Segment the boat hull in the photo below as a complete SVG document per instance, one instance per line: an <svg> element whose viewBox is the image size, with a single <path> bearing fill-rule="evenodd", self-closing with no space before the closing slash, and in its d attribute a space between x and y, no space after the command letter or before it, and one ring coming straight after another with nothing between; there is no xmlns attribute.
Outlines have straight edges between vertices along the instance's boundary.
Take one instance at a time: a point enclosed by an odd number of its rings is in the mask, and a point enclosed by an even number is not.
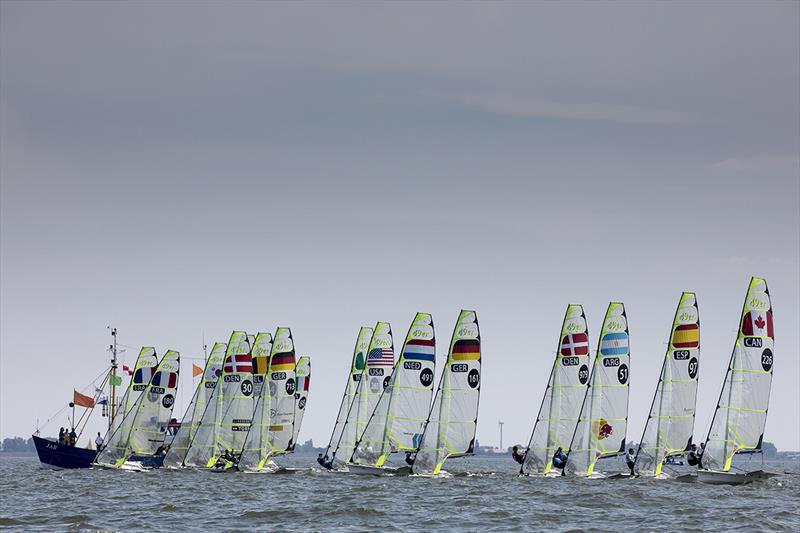
<svg viewBox="0 0 800 533"><path fill-rule="evenodd" d="M400 476L409 475L411 471L411 468L407 466L399 467L379 467L368 465L352 464L348 465L349 473L360 475L387 476Z"/></svg>
<svg viewBox="0 0 800 533"><path fill-rule="evenodd" d="M132 455L128 460L128 462L133 462L140 463L141 467L148 469L159 468L163 467L164 456L162 455L153 456L145 455Z"/></svg>
<svg viewBox="0 0 800 533"><path fill-rule="evenodd" d="M32 436L38 456L41 462L49 468L64 469L90 468L97 455L98 451L64 445L54 441L39 437L34 435Z"/></svg>
<svg viewBox="0 0 800 533"><path fill-rule="evenodd" d="M708 484L723 485L738 485L751 483L758 478L748 473L723 472L706 470L698 470L697 475L697 481Z"/></svg>

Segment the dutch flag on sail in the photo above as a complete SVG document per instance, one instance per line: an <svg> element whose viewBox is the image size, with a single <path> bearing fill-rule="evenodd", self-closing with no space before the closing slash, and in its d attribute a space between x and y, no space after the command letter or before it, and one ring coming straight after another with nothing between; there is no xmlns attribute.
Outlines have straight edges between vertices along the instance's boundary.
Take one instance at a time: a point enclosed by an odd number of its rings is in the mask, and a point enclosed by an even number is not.
<svg viewBox="0 0 800 533"><path fill-rule="evenodd" d="M404 353L404 358L410 360L430 361L432 363L435 359L435 344L433 339L410 339L406 345Z"/></svg>

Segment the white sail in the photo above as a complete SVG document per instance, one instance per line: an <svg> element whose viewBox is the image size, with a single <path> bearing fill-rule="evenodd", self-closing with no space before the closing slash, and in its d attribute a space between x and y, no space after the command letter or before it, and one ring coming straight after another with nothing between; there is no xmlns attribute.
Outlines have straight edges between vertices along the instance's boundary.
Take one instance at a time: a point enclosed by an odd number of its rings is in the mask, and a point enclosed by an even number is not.
<svg viewBox="0 0 800 533"><path fill-rule="evenodd" d="M539 474L543 475L551 473L553 456L558 449L568 450L577 422L589 379L589 342L586 318L581 305L569 305L563 321L555 358L547 385L520 471L524 475Z"/></svg>
<svg viewBox="0 0 800 533"><path fill-rule="evenodd" d="M251 425L244 442L239 459L238 468L243 471L256 471L262 468L272 450L272 446L269 440L269 433L271 422L270 409L271 405L270 396L267 389L264 385L268 381L270 355L273 345L271 333L258 333L254 340L254 345L252 350L254 391L256 402Z"/></svg>
<svg viewBox="0 0 800 533"><path fill-rule="evenodd" d="M158 361L155 349L151 347L142 347L135 364L132 378L120 405L120 411L114 420L114 424L106 436L104 449L98 455L94 462L108 466L113 466L123 457L123 462L128 453L128 444L135 414L135 409L138 405L143 393L155 372Z"/></svg>
<svg viewBox="0 0 800 533"><path fill-rule="evenodd" d="M378 322L375 328L370 342L365 369L359 382L355 397L348 414L339 444L333 455L333 464L338 468L347 463L352 456L357 438L362 434L382 392L389 384L394 364L393 338L390 325L385 322Z"/></svg>
<svg viewBox="0 0 800 533"><path fill-rule="evenodd" d="M163 444L167 436L167 429L171 419L179 383L180 357L179 352L169 349L160 362L155 373L143 394L134 419L129 442L129 446L133 454L142 455L154 455Z"/></svg>
<svg viewBox="0 0 800 533"><path fill-rule="evenodd" d="M410 327L401 352L388 386L383 392L355 448L352 459L354 463L381 467L392 452L401 450L416 451L419 445L430 408L435 368L435 342L433 322L430 313L417 313Z"/></svg>
<svg viewBox="0 0 800 533"><path fill-rule="evenodd" d="M246 333L242 331L234 331L227 345L222 374L187 452L183 465L188 466L211 468L215 464L218 456L228 450L242 450L246 434L249 429L253 412L253 394L254 390L250 344Z"/></svg>
<svg viewBox="0 0 800 533"><path fill-rule="evenodd" d="M292 439L294 432L295 400L296 385L295 374L296 360L294 342L290 329L283 327L277 329L270 359L269 378L269 390L271 405L271 423L269 437L274 453L284 453L291 450L294 445Z"/></svg>
<svg viewBox="0 0 800 533"><path fill-rule="evenodd" d="M628 327L623 303L610 303L605 316L596 355L592 369L589 383L570 448L565 473L576 476L592 476L597 461L602 458L615 456L624 451L626 436L630 374L630 356Z"/></svg>
<svg viewBox="0 0 800 533"><path fill-rule="evenodd" d="M298 438L306 408L309 394L311 377L311 361L309 356L301 356L298 360L296 367L296 378L295 409L295 418L292 442L296 446L298 442Z"/></svg>
<svg viewBox="0 0 800 533"><path fill-rule="evenodd" d="M646 425L636 454L635 467L636 473L642 476L660 476L665 459L671 456L681 455L691 447L694 425L700 354L700 328L699 315L695 293L684 292L681 296L670 331L670 337L659 380Z"/></svg>
<svg viewBox="0 0 800 533"><path fill-rule="evenodd" d="M105 439L106 444L110 443L111 436L120 425L127 414L136 403L149 382L154 370L158 363L157 356L154 347L142 347L135 363L134 368L130 382L119 404L117 414L110 429Z"/></svg>
<svg viewBox="0 0 800 533"><path fill-rule="evenodd" d="M163 466L175 468L182 465L190 444L200 424L203 414L206 410L213 392L222 373L222 368L226 347L226 343L216 342L206 361L203 373L197 386L193 397L185 413L180 426L169 445L168 451L164 459Z"/></svg>
<svg viewBox="0 0 800 533"><path fill-rule="evenodd" d="M481 341L477 317L474 311L462 310L454 329L447 360L415 460L412 466L412 473L420 475L438 475L447 457L471 454L474 450L480 389L481 355Z"/></svg>
<svg viewBox="0 0 800 533"><path fill-rule="evenodd" d="M324 454L327 461L338 447L343 434L348 416L366 365L366 356L373 333L373 329L369 327L361 327L354 347L351 365L342 399L329 443ZM346 428L352 435L345 438L355 442L355 425Z"/></svg>
<svg viewBox="0 0 800 533"><path fill-rule="evenodd" d="M704 471L729 472L734 454L758 451L761 447L768 408L773 370L774 346L773 316L770 297L765 279L753 277L750 283L740 319L739 330L722 389L707 438L701 464Z"/></svg>

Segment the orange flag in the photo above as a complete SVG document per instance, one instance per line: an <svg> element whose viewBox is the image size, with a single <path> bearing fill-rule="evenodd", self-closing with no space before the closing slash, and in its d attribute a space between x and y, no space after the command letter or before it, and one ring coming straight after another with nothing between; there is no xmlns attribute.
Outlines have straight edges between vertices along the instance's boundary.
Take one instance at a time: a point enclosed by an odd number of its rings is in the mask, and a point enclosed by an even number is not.
<svg viewBox="0 0 800 533"><path fill-rule="evenodd" d="M203 372L203 368L193 363L192 365L193 377L197 377L197 376L202 374Z"/></svg>
<svg viewBox="0 0 800 533"><path fill-rule="evenodd" d="M89 396L80 393L76 390L74 390L74 394L73 403L77 406L88 408L92 408L95 406L95 402L93 398Z"/></svg>

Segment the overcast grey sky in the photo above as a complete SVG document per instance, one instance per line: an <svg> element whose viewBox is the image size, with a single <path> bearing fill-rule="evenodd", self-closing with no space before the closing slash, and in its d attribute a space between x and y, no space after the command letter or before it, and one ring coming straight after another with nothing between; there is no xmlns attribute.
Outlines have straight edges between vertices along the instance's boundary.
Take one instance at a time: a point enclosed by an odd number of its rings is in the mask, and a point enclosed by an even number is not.
<svg viewBox="0 0 800 533"><path fill-rule="evenodd" d="M543 391L567 303L585 304L593 347L608 300L621 300L627 306L632 344L630 438L638 441L650 403L680 291L696 290L701 314L702 348L696 436L705 436L733 344L745 290L752 274L768 278L775 313L776 365L766 438L782 449L799 449L800 234L800 10L798 2L372 3L2 2L0 11L0 437L28 434L104 367L108 323L118 327L129 363L142 344L178 349L187 358L202 355L201 341L226 340L234 327L252 332L290 325L299 353L313 356L311 398L301 437L322 445L331 432L358 327L387 319L400 343L416 311L433 313L442 358L460 307L478 310L485 363L477 438L484 444L498 443L498 419L505 421L505 444L527 440ZM184 365L183 395L191 393L190 365Z"/></svg>

